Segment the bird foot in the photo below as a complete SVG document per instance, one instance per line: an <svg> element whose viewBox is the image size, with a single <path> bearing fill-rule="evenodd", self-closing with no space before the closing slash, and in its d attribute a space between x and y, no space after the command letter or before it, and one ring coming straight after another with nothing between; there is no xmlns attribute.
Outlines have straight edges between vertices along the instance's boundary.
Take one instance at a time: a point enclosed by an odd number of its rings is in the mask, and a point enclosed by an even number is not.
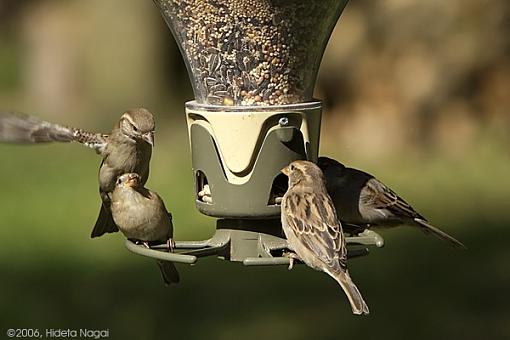
<svg viewBox="0 0 510 340"><path fill-rule="evenodd" d="M294 261L296 260L300 260L299 256L296 253L292 252L284 252L282 255L289 258L289 265L288 270L292 270L294 265Z"/></svg>
<svg viewBox="0 0 510 340"><path fill-rule="evenodd" d="M167 240L166 245L167 243L167 248L169 252L173 252L175 248L175 241L171 238Z"/></svg>
<svg viewBox="0 0 510 340"><path fill-rule="evenodd" d="M139 245L143 245L145 247L150 249L150 246L148 242L147 241L143 241L134 239L130 239L134 244Z"/></svg>

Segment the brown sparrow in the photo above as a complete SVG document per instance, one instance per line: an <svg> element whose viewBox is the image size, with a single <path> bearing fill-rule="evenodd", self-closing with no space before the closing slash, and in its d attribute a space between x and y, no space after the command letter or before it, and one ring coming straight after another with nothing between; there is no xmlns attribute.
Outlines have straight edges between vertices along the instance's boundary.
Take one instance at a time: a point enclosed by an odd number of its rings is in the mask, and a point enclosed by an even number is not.
<svg viewBox="0 0 510 340"><path fill-rule="evenodd" d="M119 231L111 216L110 207L110 194L114 189L117 178L122 174L132 172L140 174L143 185L147 181L149 173L149 164L154 143L154 119L152 113L142 107L125 111L109 136L102 134L89 132L44 121L28 115L0 112L0 142L15 143L76 142L92 148L103 157L99 172L99 188L102 204L99 215L90 237L100 236L107 232L114 232Z"/></svg>
<svg viewBox="0 0 510 340"><path fill-rule="evenodd" d="M137 242L141 242L148 248L151 242L163 243L167 243L170 252L173 248L173 227L171 214L168 213L163 201L158 194L145 188L142 183L142 179L137 173L128 173L120 176L111 197L111 211L113 219L120 230L128 239ZM164 280L167 284L179 282L179 275L173 263L172 262L157 260L159 266Z"/></svg>
<svg viewBox="0 0 510 340"><path fill-rule="evenodd" d="M356 226L361 230L372 227L393 227L401 225L415 226L421 229L424 233L431 234L447 242L456 247L466 248L462 243L446 233L433 226L411 206L389 188L373 176L363 171L347 167L335 160L325 157L319 157L318 165L324 173L328 192L334 204L342 224Z"/></svg>
<svg viewBox="0 0 510 340"><path fill-rule="evenodd" d="M108 142L102 154L103 159L99 171L99 188L102 204L98 218L91 234L91 237L95 237L100 236L107 232L114 232L119 231L112 218L110 210L110 194L114 190L116 181L119 176L125 173L133 172L139 174L141 178L141 185L145 184L149 175L149 165L154 143L154 133L155 125L152 113L145 109L139 108L140 109L128 110L122 115L118 123L114 128L108 138Z"/></svg>
<svg viewBox="0 0 510 340"><path fill-rule="evenodd" d="M343 289L349 300L354 314L369 314L369 309L351 278L347 269L347 252L342 227L337 217L334 206L326 190L322 171L313 163L306 161L295 161L281 171L288 176L288 183L289 187L282 200L281 209L281 218L283 230L287 238L289 247L296 254L290 254L292 266L292 258L299 259L312 268L326 273L335 279Z"/></svg>

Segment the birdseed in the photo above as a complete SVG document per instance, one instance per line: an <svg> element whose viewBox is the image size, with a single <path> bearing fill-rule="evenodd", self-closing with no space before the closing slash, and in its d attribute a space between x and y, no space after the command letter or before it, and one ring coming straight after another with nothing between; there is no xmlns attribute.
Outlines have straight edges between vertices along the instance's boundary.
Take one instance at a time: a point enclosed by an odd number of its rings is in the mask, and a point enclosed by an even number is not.
<svg viewBox="0 0 510 340"><path fill-rule="evenodd" d="M277 105L298 103L311 100L316 76L324 48L341 9L345 6L346 0L156 0L167 23L171 29L186 60L187 66L192 79L196 100L200 103L219 105Z"/></svg>

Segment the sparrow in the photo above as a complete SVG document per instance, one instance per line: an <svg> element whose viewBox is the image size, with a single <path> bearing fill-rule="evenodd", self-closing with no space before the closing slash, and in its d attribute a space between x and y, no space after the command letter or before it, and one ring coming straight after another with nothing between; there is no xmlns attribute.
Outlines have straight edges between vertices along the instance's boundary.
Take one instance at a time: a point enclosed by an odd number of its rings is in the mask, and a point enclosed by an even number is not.
<svg viewBox="0 0 510 340"><path fill-rule="evenodd" d="M347 167L335 160L325 157L319 157L317 164L323 172L325 176L327 190L333 201L342 223L362 230L374 227L388 228L403 225L407 225L417 227L427 234L431 234L455 247L466 248L464 244L431 224L402 198L380 181L373 176L363 171Z"/></svg>
<svg viewBox="0 0 510 340"><path fill-rule="evenodd" d="M121 174L135 172L141 177L141 184L145 185L149 175L149 165L154 143L154 134L155 124L153 115L148 110L141 108L125 111L119 121L112 131L108 138L108 142L105 147L102 153L102 162L99 171L99 188L102 204L98 218L91 234L92 238L100 236L104 234L119 231L111 216L110 205L111 200L110 196L115 187L116 180Z"/></svg>
<svg viewBox="0 0 510 340"><path fill-rule="evenodd" d="M282 227L290 248L294 253L287 254L291 259L290 270L294 259L299 259L313 269L325 272L337 281L347 296L354 314L363 315L369 314L369 309L358 289L350 277L347 267L347 250L341 224L338 219L333 203L327 192L322 171L313 163L308 161L294 161L281 170L288 178L288 189L283 197L281 205L281 217Z"/></svg>
<svg viewBox="0 0 510 340"><path fill-rule="evenodd" d="M167 243L169 252L173 250L173 231L172 216L167 210L163 201L158 194L145 188L142 183L142 177L135 173L128 173L122 175L117 179L115 188L112 193L111 206L111 212L114 221L122 233L129 239L137 243L141 243L150 248L150 243ZM163 279L166 284L175 283L179 282L179 275L173 263L167 261L157 260Z"/></svg>
<svg viewBox="0 0 510 340"><path fill-rule="evenodd" d="M142 107L125 111L109 135L89 132L79 129L65 126L44 121L30 115L0 112L0 142L24 144L33 143L62 142L77 142L93 149L103 158L99 171L99 190L102 203L100 212L91 234L92 238L100 236L104 234L119 231L112 218L110 210L111 193L114 189L117 178L124 173L135 172L141 175L142 184L146 183L149 173L149 164L154 144L154 130L155 126L153 114Z"/></svg>

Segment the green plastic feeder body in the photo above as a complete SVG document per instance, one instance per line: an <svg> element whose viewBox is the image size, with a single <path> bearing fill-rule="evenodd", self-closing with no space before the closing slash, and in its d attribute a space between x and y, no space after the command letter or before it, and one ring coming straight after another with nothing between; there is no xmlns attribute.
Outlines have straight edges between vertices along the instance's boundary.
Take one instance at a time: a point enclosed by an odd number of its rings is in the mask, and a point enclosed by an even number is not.
<svg viewBox="0 0 510 340"><path fill-rule="evenodd" d="M218 218L216 234L210 240L176 242L177 249L185 250L181 254L151 255L154 250L141 250L129 243L127 248L140 254L183 263L194 263L197 256L208 256L214 254L225 259L251 265L289 264L288 258L279 257L287 247L280 225L280 201L287 188L287 178L279 171L294 160L303 159L316 161L318 156L321 116L321 102L313 99L313 91L323 53L333 29L348 0L155 0L178 45L185 62L196 100L186 103L186 113L192 156L196 206L201 213ZM373 234L361 239L360 244L374 244L378 239ZM368 251L364 248L355 251L352 256L365 255Z"/></svg>
<svg viewBox="0 0 510 340"><path fill-rule="evenodd" d="M286 0L156 0L158 5L179 46L187 67L195 96L195 101L187 103L186 110L195 182L196 204L199 211L210 216L226 218L279 218L279 202L286 189L285 180L278 177L282 168L294 160L301 159L316 160L319 146L321 103L313 100L313 91L323 52L336 22L347 2L335 0L305 1Z"/></svg>

